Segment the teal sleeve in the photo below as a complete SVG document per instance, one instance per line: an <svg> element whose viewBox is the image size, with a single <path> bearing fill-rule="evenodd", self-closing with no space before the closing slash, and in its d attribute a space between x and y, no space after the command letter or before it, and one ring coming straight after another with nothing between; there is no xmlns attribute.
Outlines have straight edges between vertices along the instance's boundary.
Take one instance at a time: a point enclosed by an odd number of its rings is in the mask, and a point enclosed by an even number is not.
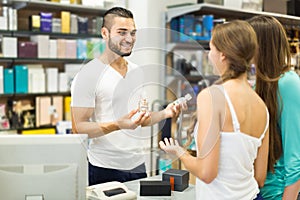
<svg viewBox="0 0 300 200"><path fill-rule="evenodd" d="M288 186L294 183L300 179L300 81L299 77L296 73L292 72L287 72L284 77L280 79L279 84L279 89L283 104L283 108L280 120L279 125L281 129L283 149L284 172L285 182L285 186Z"/></svg>

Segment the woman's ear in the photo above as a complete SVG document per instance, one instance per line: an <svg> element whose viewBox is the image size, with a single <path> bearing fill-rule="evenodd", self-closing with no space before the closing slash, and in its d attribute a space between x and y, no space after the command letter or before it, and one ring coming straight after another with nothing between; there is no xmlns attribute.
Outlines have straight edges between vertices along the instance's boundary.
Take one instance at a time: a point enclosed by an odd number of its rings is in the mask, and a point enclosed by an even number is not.
<svg viewBox="0 0 300 200"><path fill-rule="evenodd" d="M223 62L226 60L226 57L224 53L222 52L220 52L220 61Z"/></svg>

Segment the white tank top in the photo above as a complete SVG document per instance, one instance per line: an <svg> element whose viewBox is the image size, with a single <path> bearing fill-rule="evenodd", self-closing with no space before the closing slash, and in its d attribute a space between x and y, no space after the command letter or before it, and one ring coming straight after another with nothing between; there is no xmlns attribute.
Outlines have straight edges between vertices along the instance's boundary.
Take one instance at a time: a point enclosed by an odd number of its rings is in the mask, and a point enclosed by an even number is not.
<svg viewBox="0 0 300 200"><path fill-rule="evenodd" d="M197 178L196 181L196 200L207 200L205 199L213 200L250 200L255 199L259 192L259 188L254 176L254 161L256 158L258 149L261 145L267 129L268 128L269 116L268 110L266 108L267 116L267 123L263 134L258 138L240 132L240 126L235 111L228 95L224 89L223 91L230 110L233 123L234 132L220 132L220 156L218 174L216 178L209 184L207 184ZM197 145L197 133L198 125L195 126L195 134L196 147Z"/></svg>

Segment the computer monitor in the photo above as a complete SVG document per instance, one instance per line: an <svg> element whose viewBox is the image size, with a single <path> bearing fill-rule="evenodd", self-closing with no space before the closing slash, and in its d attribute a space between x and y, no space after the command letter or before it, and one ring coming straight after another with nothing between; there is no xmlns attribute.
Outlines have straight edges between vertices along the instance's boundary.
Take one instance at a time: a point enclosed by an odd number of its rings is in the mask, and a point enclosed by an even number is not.
<svg viewBox="0 0 300 200"><path fill-rule="evenodd" d="M0 199L11 200L73 200L82 200L86 199L86 188L88 184L87 149L87 141L88 139L86 134L70 134L66 135L0 135Z"/></svg>

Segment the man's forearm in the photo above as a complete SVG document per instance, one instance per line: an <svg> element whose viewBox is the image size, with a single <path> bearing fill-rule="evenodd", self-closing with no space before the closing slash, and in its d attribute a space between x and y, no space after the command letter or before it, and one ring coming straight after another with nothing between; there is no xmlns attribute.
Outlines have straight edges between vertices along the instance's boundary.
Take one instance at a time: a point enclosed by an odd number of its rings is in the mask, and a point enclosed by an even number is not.
<svg viewBox="0 0 300 200"><path fill-rule="evenodd" d="M155 124L167 118L164 110L160 110L162 111L155 112L151 112L151 117L145 121L142 125L143 126L150 126Z"/></svg>
<svg viewBox="0 0 300 200"><path fill-rule="evenodd" d="M76 133L81 133L88 134L89 138L101 137L102 136L108 134L112 132L120 129L116 122L111 122L104 123L90 122L80 122L75 125L76 127Z"/></svg>

